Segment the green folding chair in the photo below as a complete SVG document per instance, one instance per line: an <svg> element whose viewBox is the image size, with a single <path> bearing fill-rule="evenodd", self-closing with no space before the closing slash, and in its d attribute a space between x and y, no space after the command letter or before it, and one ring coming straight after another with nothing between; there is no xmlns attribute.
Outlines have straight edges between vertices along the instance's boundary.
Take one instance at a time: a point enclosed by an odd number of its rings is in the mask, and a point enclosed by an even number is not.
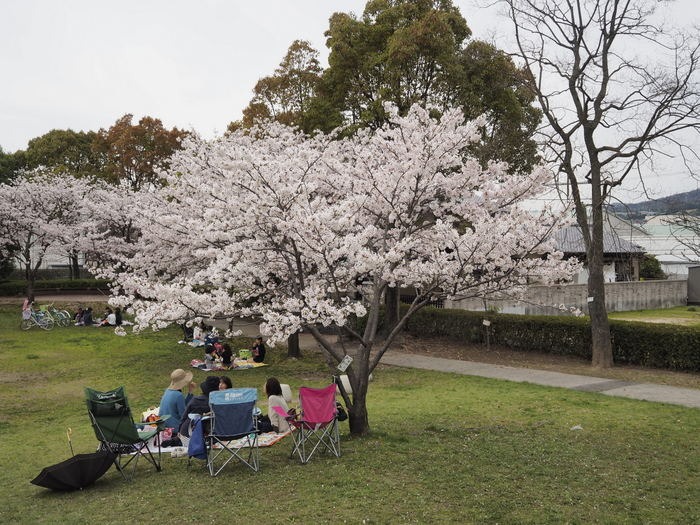
<svg viewBox="0 0 700 525"><path fill-rule="evenodd" d="M114 464L126 481L133 478L139 458L143 456L157 471L161 471L161 446L157 434L165 428L165 421L169 416L162 416L159 421L138 425L134 422L124 387L122 386L110 391L102 392L89 388L85 388L85 395L88 412L94 432L100 443L100 449L110 451L115 455ZM156 436L157 454L151 450L150 440ZM131 476L127 476L126 469L132 463ZM151 427L155 424L156 428Z"/></svg>

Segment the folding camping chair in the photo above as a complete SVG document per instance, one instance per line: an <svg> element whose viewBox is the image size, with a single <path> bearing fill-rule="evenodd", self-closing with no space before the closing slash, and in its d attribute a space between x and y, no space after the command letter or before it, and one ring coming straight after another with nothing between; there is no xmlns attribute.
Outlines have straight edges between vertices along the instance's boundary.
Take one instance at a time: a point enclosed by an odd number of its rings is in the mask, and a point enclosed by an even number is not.
<svg viewBox="0 0 700 525"><path fill-rule="evenodd" d="M152 422L140 430L134 422L124 387L122 386L110 391L102 392L89 388L85 388L85 394L88 413L95 434L100 443L100 448L111 452L115 455L114 463L126 481L130 479L125 475L125 469L132 463L131 479L134 475L138 460L142 456L159 471L161 470L161 452L160 441L157 437L158 433L164 429L165 423L163 419L160 423ZM149 440L155 437L158 448L157 455L151 451ZM122 455L129 456L127 460L122 460ZM156 428L151 427L156 423Z"/></svg>
<svg viewBox="0 0 700 525"><path fill-rule="evenodd" d="M300 414L296 416L289 416L279 407L274 407L276 411L285 417L293 430L292 434L294 445L290 457L297 453L302 464L306 464L319 448L324 449L336 456L340 457L340 444L335 395L337 385L333 384L319 389L307 387L300 387L299 394Z"/></svg>
<svg viewBox="0 0 700 525"><path fill-rule="evenodd" d="M207 453L207 464L211 476L216 476L234 458L251 468L256 473L259 469L259 454L257 420L254 414L258 391L254 388L236 388L211 392L208 397L212 416L204 416L211 419L211 431L205 438Z"/></svg>

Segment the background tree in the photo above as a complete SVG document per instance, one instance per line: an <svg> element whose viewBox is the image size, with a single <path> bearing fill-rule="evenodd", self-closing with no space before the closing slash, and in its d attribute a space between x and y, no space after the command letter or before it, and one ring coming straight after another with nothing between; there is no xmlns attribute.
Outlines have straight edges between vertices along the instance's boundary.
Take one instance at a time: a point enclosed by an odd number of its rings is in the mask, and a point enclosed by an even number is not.
<svg viewBox="0 0 700 525"><path fill-rule="evenodd" d="M256 317L272 343L282 342L300 329L312 334L335 363L350 355L355 359L347 371L352 387L352 397L346 397L352 434L364 434L370 431L366 403L369 376L409 317L436 297L496 296L503 290L515 293L530 278L545 282L570 276L573 266L551 250L552 232L561 217L546 210L535 216L519 208L520 201L541 191L552 175L544 169L512 176L503 163L493 163L485 171L475 159L463 157L465 145L479 139L482 121L466 123L460 110L447 110L438 122L417 105L404 117L395 115L377 131L361 130L344 140L321 134L308 138L274 122L251 134L242 130L212 143L193 138L173 157L168 184L151 192L140 192L136 223L142 235L132 256L120 257L113 269L103 268L102 275L115 280L125 293L110 302L133 308L138 329L201 318ZM387 338L376 338L384 292L390 285L416 288L416 298ZM322 326L336 326L346 335L337 345L322 332ZM366 315L362 330L350 321Z"/></svg>
<svg viewBox="0 0 700 525"><path fill-rule="evenodd" d="M13 153L5 153L0 145L0 183L8 183L21 173L21 171L26 167L25 154L21 149Z"/></svg>
<svg viewBox="0 0 700 525"><path fill-rule="evenodd" d="M102 167L99 156L92 148L97 135L94 131L82 132L76 132L70 129L64 130L55 129L43 135L30 140L25 151L26 168L35 171L49 171L55 174L68 174L78 177L95 177L101 175Z"/></svg>
<svg viewBox="0 0 700 525"><path fill-rule="evenodd" d="M53 174L36 174L31 177L25 175L15 180L10 184L0 184L0 251L13 257L19 268L23 270L27 284L27 296L33 295L37 273L46 254L52 252L68 256L75 248L80 232L80 224L82 220L83 200L87 198L85 192L88 187L82 180L67 176L57 176Z"/></svg>
<svg viewBox="0 0 700 525"><path fill-rule="evenodd" d="M391 101L403 115L414 103L444 110L458 106L469 120L483 114L487 116L482 132L482 141L471 145L471 153L485 165L492 160L509 161L511 172L531 168L536 161L536 145L532 136L540 120L540 112L531 105L534 99L523 74L506 54L486 42L470 41L471 31L459 10L450 0L373 0L368 2L360 20L350 14L336 13L332 16L326 36L329 50L329 67L324 71L318 97L324 104L324 114L331 116L341 114L345 122L353 126L374 128L386 121L383 104ZM323 130L338 125L332 120Z"/></svg>
<svg viewBox="0 0 700 525"><path fill-rule="evenodd" d="M285 56L273 75L261 78L256 84L253 98L249 104L243 111L242 124L246 127L250 127L267 119L273 119L284 124L298 127L307 130L306 115L309 110L309 105L316 93L322 70L318 60L318 51L313 48L308 41L300 40L295 40L290 46Z"/></svg>
<svg viewBox="0 0 700 525"><path fill-rule="evenodd" d="M466 21L450 0L373 0L368 2L360 20L351 14L337 13L332 15L326 35L329 51L329 67L323 71L319 65L317 52L305 41L294 41L274 75L260 79L255 88L255 96L244 112L242 121L231 123L229 131L258 124L268 119L296 126L308 133L317 130L327 132L342 125L348 126L346 133L365 127L374 129L382 125L388 117L383 108L384 103L390 102L403 114L415 103L440 109L460 107L468 120L483 114L487 116L482 132L482 140L470 146L472 155L481 160L484 166L491 160L504 160L510 163L510 171L529 170L537 160L536 143L531 139L542 115L532 105L534 98L523 73L506 54L487 43L479 41L467 42L471 34Z"/></svg>
<svg viewBox="0 0 700 525"><path fill-rule="evenodd" d="M80 250L85 256L86 265L94 272L97 268L116 265L118 260L127 259L133 256L136 249L136 243L139 238L140 234L134 223L140 212L135 203L139 202L139 192L134 192L126 182L116 187L98 182L93 185L89 200L84 203L86 216L90 220L84 221L80 243Z"/></svg>
<svg viewBox="0 0 700 525"><path fill-rule="evenodd" d="M138 124L132 124L133 115L127 114L116 121L114 125L107 130L102 129L98 132L94 145L94 151L101 156L106 180L114 184L125 181L135 190L160 184L158 172L168 167L168 160L172 153L181 147L181 141L188 133L177 128L169 130L163 126L162 121L147 116L140 119Z"/></svg>
<svg viewBox="0 0 700 525"><path fill-rule="evenodd" d="M76 132L70 129L64 130L54 129L43 135L30 140L25 151L26 169L35 173L44 172L56 175L64 175L87 179L104 176L103 168L100 155L95 151L95 144L97 137L97 133L93 131L83 132ZM71 241L73 245L68 254L70 278L75 279L80 278L79 254L76 244L76 237ZM65 232L71 231L67 226Z"/></svg>
<svg viewBox="0 0 700 525"><path fill-rule="evenodd" d="M698 130L700 101L698 86L698 46L696 40L654 24L653 15L660 2L641 0L568 0L502 0L514 25L518 57L523 63L550 131L546 144L548 158L565 180L568 198L573 199L577 221L583 233L589 272L588 291L592 333L593 366L606 367L613 365L611 340L606 308L603 269L603 207L614 189L632 173L640 173L644 162L665 146L677 146L680 154L687 159L694 154L679 138L679 133Z"/></svg>
<svg viewBox="0 0 700 525"><path fill-rule="evenodd" d="M695 263L700 259L700 214L700 208L694 210L683 212L666 221L672 228L672 235L677 242L695 256Z"/></svg>

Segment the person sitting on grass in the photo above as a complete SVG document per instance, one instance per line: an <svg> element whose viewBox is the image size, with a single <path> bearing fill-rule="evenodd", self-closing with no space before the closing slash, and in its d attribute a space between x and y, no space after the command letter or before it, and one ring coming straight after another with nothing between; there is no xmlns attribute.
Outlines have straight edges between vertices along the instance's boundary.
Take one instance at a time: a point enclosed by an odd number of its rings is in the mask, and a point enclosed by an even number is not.
<svg viewBox="0 0 700 525"><path fill-rule="evenodd" d="M278 379L274 377L270 377L266 382L265 387L265 394L268 398L268 416L272 429L276 432L285 432L289 430L289 423L279 414L275 411L274 407L277 406L283 409L286 414L289 409L287 404L283 396L281 385Z"/></svg>
<svg viewBox="0 0 700 525"><path fill-rule="evenodd" d="M188 344L194 347L205 346L205 339L207 335L205 322L201 322L192 328L192 339Z"/></svg>
<svg viewBox="0 0 700 525"><path fill-rule="evenodd" d="M194 398L192 393L196 385L192 380L193 374L180 369L176 369L170 375L171 380L160 401L159 411L159 415L170 415L165 421L165 426L172 429L172 439L177 437L180 422L184 413L186 405ZM186 397L182 391L184 387L188 387L188 393Z"/></svg>
<svg viewBox="0 0 700 525"><path fill-rule="evenodd" d="M114 312L115 320L115 325L120 327L123 323L123 319L122 315L121 308L117 307Z"/></svg>
<svg viewBox="0 0 700 525"><path fill-rule="evenodd" d="M87 307L83 312L80 325L85 326L92 326L94 325L93 316L93 311L92 307Z"/></svg>
<svg viewBox="0 0 700 525"><path fill-rule="evenodd" d="M223 343L220 350L219 355L222 361L222 366L227 369L232 367L233 361L233 352L230 345L227 343Z"/></svg>
<svg viewBox="0 0 700 525"><path fill-rule="evenodd" d="M210 393L219 389L220 378L217 376L208 376L200 385L202 394L193 397L186 406L179 425L179 433L189 438L190 436L190 425L191 421L189 415L192 414L204 414L210 412L209 399ZM205 432L208 430L205 427Z"/></svg>
<svg viewBox="0 0 700 525"><path fill-rule="evenodd" d="M104 318L100 321L99 326L103 327L116 326L116 318L115 314L112 309L108 307L106 310Z"/></svg>
<svg viewBox="0 0 700 525"><path fill-rule="evenodd" d="M230 378L227 376L221 376L219 379L219 390L224 390L233 388L232 382Z"/></svg>
<svg viewBox="0 0 700 525"><path fill-rule="evenodd" d="M252 347L251 351L253 358L253 362L260 363L264 362L266 351L266 349L261 336L258 336L255 341L254 345Z"/></svg>

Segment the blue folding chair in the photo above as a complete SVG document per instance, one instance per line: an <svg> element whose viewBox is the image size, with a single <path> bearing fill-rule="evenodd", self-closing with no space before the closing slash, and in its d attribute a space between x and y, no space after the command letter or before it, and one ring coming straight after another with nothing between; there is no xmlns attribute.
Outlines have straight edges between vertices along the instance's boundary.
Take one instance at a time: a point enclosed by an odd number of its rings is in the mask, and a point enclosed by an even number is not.
<svg viewBox="0 0 700 525"><path fill-rule="evenodd" d="M254 415L257 398L257 390L253 388L236 388L211 392L208 397L212 416L205 416L211 418L211 432L205 437L207 450L207 464L211 476L216 476L231 460L236 459L256 472L259 470L259 454L257 420Z"/></svg>

